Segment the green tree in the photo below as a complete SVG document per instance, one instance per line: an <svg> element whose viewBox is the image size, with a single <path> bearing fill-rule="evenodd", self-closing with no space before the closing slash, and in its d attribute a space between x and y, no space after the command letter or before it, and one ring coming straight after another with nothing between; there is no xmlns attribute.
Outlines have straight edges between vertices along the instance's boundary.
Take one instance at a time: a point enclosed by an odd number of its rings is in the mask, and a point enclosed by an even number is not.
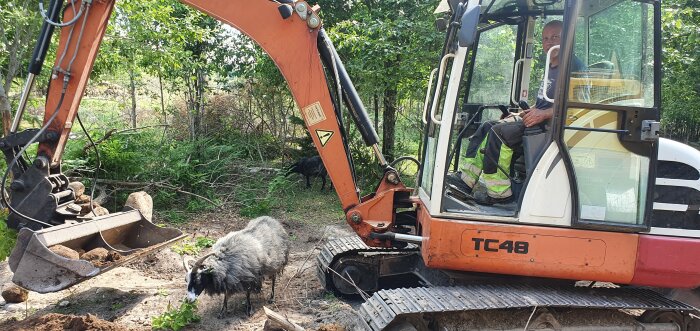
<svg viewBox="0 0 700 331"><path fill-rule="evenodd" d="M700 7L697 0L667 0L662 2L663 14L662 18L663 28L663 68L662 93L663 103L662 120L664 134L674 139L686 142L697 141L700 137L700 133L697 128L700 127L700 112L696 109L700 102Z"/></svg>
<svg viewBox="0 0 700 331"><path fill-rule="evenodd" d="M135 1L125 0L117 3L116 11L96 65L96 74L101 75L118 72L125 72L130 78L130 86L132 97L132 126L135 125L135 84L139 76L144 73L158 77L161 82L161 109L165 115L165 108L162 95L162 79L168 80L171 89L182 92L185 97L188 112L190 137L194 139L202 133L202 117L205 111L205 94L209 87L208 82L210 77L219 73L219 65L210 59L216 57L216 52L224 52L227 48L222 45L228 34L218 21L174 0Z"/></svg>
<svg viewBox="0 0 700 331"><path fill-rule="evenodd" d="M385 1L367 0L354 3L350 17L338 22L330 30L330 35L356 84L363 95L372 96L381 96L383 108L382 125L382 151L390 161L395 155L395 127L399 100L422 95L430 69L437 61L440 44L440 36L433 26L434 18L432 13L438 1L419 2L404 0Z"/></svg>
<svg viewBox="0 0 700 331"><path fill-rule="evenodd" d="M9 94L15 79L21 72L34 45L32 41L36 40L41 24L38 13L38 0L0 0L0 111L3 123L3 133L7 135L11 122L11 105Z"/></svg>

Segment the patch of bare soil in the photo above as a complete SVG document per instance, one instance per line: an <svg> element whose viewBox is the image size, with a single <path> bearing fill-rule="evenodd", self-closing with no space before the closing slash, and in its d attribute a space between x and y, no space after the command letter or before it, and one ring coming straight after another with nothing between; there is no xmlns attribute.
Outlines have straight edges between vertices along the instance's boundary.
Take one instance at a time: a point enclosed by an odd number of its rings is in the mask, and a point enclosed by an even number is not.
<svg viewBox="0 0 700 331"><path fill-rule="evenodd" d="M336 324L323 324L325 325L321 325L318 329L318 331L345 331L345 329L343 326Z"/></svg>
<svg viewBox="0 0 700 331"><path fill-rule="evenodd" d="M31 292L26 304L4 304L0 300L0 323L8 323L14 327L49 316L90 315L97 319L115 324L122 328L117 330L150 330L153 317L163 314L169 306L177 307L186 294L185 272L183 268L181 256L169 249L164 249L145 258L118 267L63 291L46 294ZM245 311L245 293L236 293L229 298L228 310L223 319L216 318L223 304L223 296L199 296L197 304L201 322L188 326L183 330L263 330L267 318L261 307L266 306L308 330L339 331L343 330L350 331L359 330L355 310L361 302L342 301L324 291L316 277L316 257L323 238L353 235L343 220L310 222L281 219L292 240L292 248L289 262L282 275L278 277L275 288L276 299L273 304L268 303L271 287L270 280L265 282L262 292L251 296L254 314L248 318ZM241 229L249 222L231 211L198 215L180 228L194 237L202 236L217 239L232 231ZM0 264L0 280L9 281L11 274L5 272L8 263ZM6 324L0 324L0 330L5 330ZM55 324L57 330L63 329ZM67 318L57 319L64 322Z"/></svg>
<svg viewBox="0 0 700 331"><path fill-rule="evenodd" d="M85 316L65 315L53 313L45 315L29 318L19 322L10 320L0 323L0 329L11 331L51 331L60 330L83 331L87 330L96 331L126 331L131 329L119 325L115 323L103 320L91 314Z"/></svg>
<svg viewBox="0 0 700 331"><path fill-rule="evenodd" d="M108 250L102 247L98 247L87 252L81 255L80 258L87 261L91 263L96 267L101 268L105 267L121 259L123 257L115 251Z"/></svg>

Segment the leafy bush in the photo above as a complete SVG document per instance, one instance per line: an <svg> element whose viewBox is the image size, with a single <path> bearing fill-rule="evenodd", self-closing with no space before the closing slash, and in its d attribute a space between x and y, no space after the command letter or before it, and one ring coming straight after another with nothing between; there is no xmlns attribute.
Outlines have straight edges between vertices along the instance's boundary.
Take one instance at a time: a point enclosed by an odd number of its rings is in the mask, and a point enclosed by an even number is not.
<svg viewBox="0 0 700 331"><path fill-rule="evenodd" d="M284 174L278 174L267 184L267 191L262 199L254 196L257 192L243 194L242 202L243 206L240 211L240 214L245 217L255 217L270 214L273 206L274 205L279 203L277 195L275 193L288 190L291 183Z"/></svg>
<svg viewBox="0 0 700 331"><path fill-rule="evenodd" d="M245 201L243 206L240 211L240 215L242 216L251 218L269 214L271 210L271 204L270 200L266 197L261 199L253 199Z"/></svg>
<svg viewBox="0 0 700 331"><path fill-rule="evenodd" d="M10 254L12 250L16 243L17 235L17 231L13 229L8 228L6 223L8 214L6 210L2 210L0 213L0 261L4 261Z"/></svg>
<svg viewBox="0 0 700 331"><path fill-rule="evenodd" d="M204 248L212 247L215 242L213 239L205 237L198 237L193 240L188 239L184 239L180 244L172 245L172 250L176 253L180 255L186 254L195 256L199 254Z"/></svg>
<svg viewBox="0 0 700 331"><path fill-rule="evenodd" d="M189 302L183 301L178 309L174 309L168 304L168 310L161 315L152 318L152 328L155 330L172 330L177 331L190 324L201 321L201 317L197 313L197 309L196 302Z"/></svg>
<svg viewBox="0 0 700 331"><path fill-rule="evenodd" d="M149 140L145 134L138 134L133 136L117 135L100 144L99 146L101 166L101 177L107 177L111 179L119 179L121 180L133 178L144 170L144 165L148 164L147 160L150 159L149 147L143 145L149 145ZM90 163L94 166L96 162L94 159L95 155L91 153L89 157Z"/></svg>

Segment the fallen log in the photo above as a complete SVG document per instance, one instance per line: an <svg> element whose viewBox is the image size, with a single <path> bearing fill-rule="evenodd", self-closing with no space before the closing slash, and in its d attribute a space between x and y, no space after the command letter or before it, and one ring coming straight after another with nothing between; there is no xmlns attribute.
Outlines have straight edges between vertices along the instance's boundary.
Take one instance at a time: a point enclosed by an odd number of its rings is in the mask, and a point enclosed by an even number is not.
<svg viewBox="0 0 700 331"><path fill-rule="evenodd" d="M305 331L305 329L298 325L292 322L285 317L273 311L266 307L263 307L265 313L270 321L277 326L287 331Z"/></svg>

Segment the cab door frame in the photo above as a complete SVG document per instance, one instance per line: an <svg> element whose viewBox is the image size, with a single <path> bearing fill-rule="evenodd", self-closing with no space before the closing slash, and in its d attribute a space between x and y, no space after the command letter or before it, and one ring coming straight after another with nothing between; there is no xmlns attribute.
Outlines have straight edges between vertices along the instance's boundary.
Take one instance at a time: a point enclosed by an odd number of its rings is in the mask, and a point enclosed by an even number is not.
<svg viewBox="0 0 700 331"><path fill-rule="evenodd" d="M574 39L576 24L581 8L586 0L566 0L564 22L565 24L562 35L560 54L560 70L555 91L554 116L552 120L552 134L560 150L570 183L572 199L572 226L578 228L625 232L646 232L650 231L653 202L653 191L655 180L658 151L658 140L645 141L641 139L642 129L643 120L659 121L659 117L661 101L661 89L660 85L661 69L661 24L660 1L637 1L643 4L653 4L654 36L654 76L653 107L642 107L584 103L569 100L570 74L574 49ZM650 148L648 176L644 206L644 217L638 224L621 223L582 218L581 213L581 205L579 197L578 185L573 161L564 140L564 130L578 130L600 132L615 133L619 135L621 141L643 148ZM575 127L566 125L567 113L568 108L587 108L606 111L617 112L621 127L615 130Z"/></svg>

